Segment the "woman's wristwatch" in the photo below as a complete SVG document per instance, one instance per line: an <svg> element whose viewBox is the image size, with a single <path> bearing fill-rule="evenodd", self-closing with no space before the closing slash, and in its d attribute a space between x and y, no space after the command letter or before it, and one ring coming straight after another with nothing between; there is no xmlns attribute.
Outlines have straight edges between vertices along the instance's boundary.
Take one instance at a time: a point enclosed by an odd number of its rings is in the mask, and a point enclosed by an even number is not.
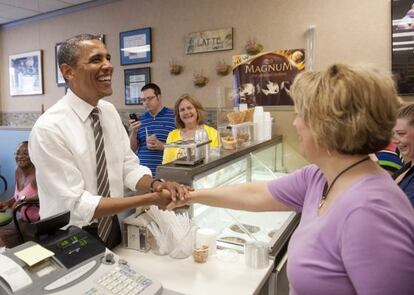
<svg viewBox="0 0 414 295"><path fill-rule="evenodd" d="M150 186L150 192L154 192L155 191L154 186L155 182L158 182L156 181L163 183L165 183L165 180L163 179L155 178L151 181Z"/></svg>

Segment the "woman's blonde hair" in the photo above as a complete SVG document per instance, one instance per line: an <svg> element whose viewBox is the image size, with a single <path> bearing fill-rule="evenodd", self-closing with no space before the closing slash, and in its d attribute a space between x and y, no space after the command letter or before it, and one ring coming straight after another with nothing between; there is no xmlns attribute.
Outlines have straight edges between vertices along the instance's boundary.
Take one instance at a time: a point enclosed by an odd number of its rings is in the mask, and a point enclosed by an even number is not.
<svg viewBox="0 0 414 295"><path fill-rule="evenodd" d="M188 94L182 94L178 99L175 104L174 110L176 127L179 128L185 128L185 123L181 120L179 112L179 106L182 101L185 100L189 101L194 107L196 109L197 115L197 125L203 124L205 115L205 110L201 104L195 97L191 96Z"/></svg>
<svg viewBox="0 0 414 295"><path fill-rule="evenodd" d="M400 100L396 92L393 80L390 76L373 69L351 66L340 64L331 65L326 71L305 72L297 76L291 88L291 95L295 104L295 110L312 132L315 140L319 146L328 150L335 150L341 153L352 155L373 153L386 147L390 142L393 127L396 120L397 111L400 105Z"/></svg>
<svg viewBox="0 0 414 295"><path fill-rule="evenodd" d="M408 120L409 124L410 125L414 125L414 103L406 103L408 104L404 104L399 110L397 116L398 119L404 119Z"/></svg>

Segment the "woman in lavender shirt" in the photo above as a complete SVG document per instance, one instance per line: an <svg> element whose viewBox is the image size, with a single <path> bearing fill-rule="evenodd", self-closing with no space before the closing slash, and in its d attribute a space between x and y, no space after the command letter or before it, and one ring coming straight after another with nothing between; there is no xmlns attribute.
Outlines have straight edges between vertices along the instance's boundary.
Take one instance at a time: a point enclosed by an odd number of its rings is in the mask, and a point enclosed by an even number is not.
<svg viewBox="0 0 414 295"><path fill-rule="evenodd" d="M288 274L291 294L321 295L362 294L382 295L395 294L403 295L414 294L414 211L407 198L389 175L374 162L368 159L368 154L376 152L386 147L390 141L399 103L392 79L387 75L374 70L337 64L329 67L326 71L306 72L298 76L291 88L291 95L295 103L296 117L293 124L297 131L301 152L312 164L286 176L267 183L249 183L192 192L188 203L201 203L214 206L253 211L269 211L294 210L302 214L301 222L290 240L288 251ZM181 205L173 202L170 207Z"/></svg>

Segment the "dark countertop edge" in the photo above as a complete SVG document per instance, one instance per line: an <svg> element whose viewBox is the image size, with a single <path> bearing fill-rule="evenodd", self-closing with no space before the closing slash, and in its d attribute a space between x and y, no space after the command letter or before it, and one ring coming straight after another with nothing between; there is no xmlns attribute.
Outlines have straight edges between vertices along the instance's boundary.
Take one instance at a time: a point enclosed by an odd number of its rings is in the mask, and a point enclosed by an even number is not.
<svg viewBox="0 0 414 295"><path fill-rule="evenodd" d="M197 175L203 173L201 172L207 171L213 168L231 161L251 152L259 150L265 147L270 146L275 143L282 142L283 135L276 135L269 140L257 143L254 143L244 148L235 150L224 150L223 154L220 155L220 157L208 163L194 166L189 166L177 165L173 163L167 164L159 167L160 170L169 169L173 170L176 169L180 171L191 170L193 175Z"/></svg>

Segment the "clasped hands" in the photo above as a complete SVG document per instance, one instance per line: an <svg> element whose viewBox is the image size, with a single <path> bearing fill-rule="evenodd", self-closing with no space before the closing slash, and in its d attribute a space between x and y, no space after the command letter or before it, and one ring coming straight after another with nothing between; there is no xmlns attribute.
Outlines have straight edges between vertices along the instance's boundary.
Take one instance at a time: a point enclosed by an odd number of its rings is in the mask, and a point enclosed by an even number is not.
<svg viewBox="0 0 414 295"><path fill-rule="evenodd" d="M159 184L154 188L155 196L152 204L158 206L159 209L166 210L166 209L171 210L177 207L181 207L189 204L190 200L190 192L195 190L192 187L175 182L171 182L167 181Z"/></svg>

